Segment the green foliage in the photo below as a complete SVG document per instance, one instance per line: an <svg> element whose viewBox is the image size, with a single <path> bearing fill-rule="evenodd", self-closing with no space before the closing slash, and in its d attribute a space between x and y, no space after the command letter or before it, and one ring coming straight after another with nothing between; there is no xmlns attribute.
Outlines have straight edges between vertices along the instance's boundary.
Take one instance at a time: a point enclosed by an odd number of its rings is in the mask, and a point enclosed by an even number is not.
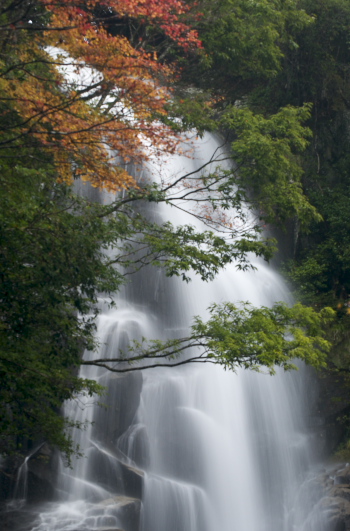
<svg viewBox="0 0 350 531"><path fill-rule="evenodd" d="M278 0L259 0L258 2L242 0L218 0L212 1L202 0L198 8L203 14L198 27L204 46L205 52L199 69L201 86L213 88L223 91L228 95L231 102L245 95L256 86L275 76L281 68L282 61L284 54L284 47L293 48L297 46L293 38L293 32L311 24L313 20L305 11L301 9L297 0L282 1Z"/></svg>
<svg viewBox="0 0 350 531"><path fill-rule="evenodd" d="M1 259L0 288L0 376L2 384L0 390L0 453L12 453L24 440L37 439L38 435L57 445L69 455L74 450L70 436L66 432L67 426L72 426L72 420L60 417L59 410L64 400L76 396L82 392L91 396L103 389L95 382L78 378L72 368L79 365L82 349L94 347L94 307L98 291L115 292L122 280L120 274L110 266L100 247L109 244L115 237L116 230L115 223L109 223L96 216L100 211L98 205L92 205L76 198L66 186L57 183L56 178L42 160L39 169L24 167L19 164L11 167L2 162L0 178L0 255ZM40 154L37 150L34 155L39 158Z"/></svg>
<svg viewBox="0 0 350 531"><path fill-rule="evenodd" d="M220 306L215 304L211 309L211 317L206 324L198 317L193 328L194 334L199 333L208 337L208 344L209 357L215 358L226 368L233 370L237 366L256 369L262 366L267 367L269 372L273 374L275 365L282 366L285 370L296 368L293 359L300 359L316 367L325 367L325 355L330 349L330 343L324 339L323 326L334 318L334 312L329 308L325 308L318 313L311 309L298 304L290 308L284 303L275 304L272 308L255 308L246 303L241 309L229 303Z"/></svg>
<svg viewBox="0 0 350 531"><path fill-rule="evenodd" d="M114 372L125 372L157 367L170 367L192 363L216 363L227 369L235 371L237 367L256 370L266 368L270 374L274 374L276 365L286 370L297 369L294 360L299 359L317 368L325 367L326 357L332 344L325 338L324 328L334 320L335 312L330 308L325 308L318 312L309 307L297 304L291 308L284 303L277 303L271 308L254 308L248 302L237 306L231 303L213 304L209 309L210 317L206 322L195 316L189 337L165 341L134 341L128 352L121 352L120 357L109 359L97 358L91 361L85 361L84 365L93 365L106 368ZM118 363L127 362L129 366L118 367ZM189 353L183 358L184 351ZM151 362L150 366L144 362Z"/></svg>
<svg viewBox="0 0 350 531"><path fill-rule="evenodd" d="M286 71L289 59L299 52L298 37L305 32L312 32L315 25L315 17L299 1L264 0L257 2L242 0L229 0L209 2L202 0L197 8L203 14L197 25L204 47L203 54L184 64L183 73L184 84L190 81L195 87L190 94L195 100L211 96L211 106L202 105L202 112L198 112L197 102L191 111L185 89L180 90L178 96L182 104L177 106L189 115L188 124L196 126L196 118L200 129L207 123L207 128L212 129L212 117L216 117L220 127L233 139L232 148L238 168L233 184L251 192L250 198L264 222L285 226L288 221L297 217L306 230L312 221L320 221L322 217L305 193L303 182L303 153L311 143L312 130L304 125L311 120L313 99L285 99Z"/></svg>
<svg viewBox="0 0 350 531"><path fill-rule="evenodd" d="M266 118L262 115L253 113L249 108L237 106L232 107L224 114L223 125L235 131L237 136L232 145L235 160L239 166L240 179L253 193L253 200L261 210L261 217L270 223L280 224L297 214L302 224L309 225L311 220L319 221L321 217L316 210L308 201L303 192L301 184L302 169L296 155L306 149L311 131L301 124L310 116L311 105L306 105L302 108L286 107L275 114Z"/></svg>
<svg viewBox="0 0 350 531"><path fill-rule="evenodd" d="M349 39L350 21L350 3L343 0L302 0L299 5L314 19L313 23L292 30L295 47L283 46L284 59L276 76L264 85L256 86L246 97L251 107L261 112L274 113L286 105L300 106L312 101L311 116L307 123L311 129L313 137L300 159L301 166L304 172L300 181L307 200L317 211L322 219L311 223L307 229L300 225L300 220L296 219L294 225L295 244L293 258L287 265L288 275L294 284L298 298L305 303L319 308L325 305L330 305L337 310L337 321L327 329L327 338L334 344L328 360L330 365L346 372L349 367L348 305L350 292L349 247L350 236L349 213L349 182L350 169L349 146L349 112L350 104L349 75L350 53Z"/></svg>
<svg viewBox="0 0 350 531"><path fill-rule="evenodd" d="M321 297L328 293L332 294L334 303L338 300L346 300L350 293L350 222L348 205L350 199L349 186L340 180L331 187L324 177L320 182L320 186L314 190L310 190L310 194L324 218L324 223L313 228L312 238L308 243L307 249L304 245L300 248L297 262L293 264L292 273L292 278L303 285L305 290L311 295Z"/></svg>
<svg viewBox="0 0 350 531"><path fill-rule="evenodd" d="M249 252L269 258L273 250L273 241L260 240L258 228L245 231L231 229L228 238L211 230L197 231L191 226L173 227L170 223L156 224L129 205L141 202L170 201L167 195L155 186L147 187L105 206L77 197L67 185L57 182L55 173L39 148L26 151L28 164L9 165L2 160L0 180L0 221L1 227L0 250L2 264L0 290L1 307L0 348L0 374L3 384L0 390L0 449L2 454L10 454L19 450L26 441L44 439L56 445L69 456L75 451L68 427L81 427L70 419L61 417L60 408L63 401L77 396L82 393L90 396L103 392L97 382L81 379L76 375L84 349L94 350L95 308L98 292L113 293L126 278L114 266L128 267L131 273L147 264L165 268L167 276L179 275L189 281L188 272L193 271L208 281L226 264L236 260L238 268L249 268ZM210 184L211 176L201 176ZM228 178L224 171L222 179ZM239 195L233 201L241 200Z"/></svg>
<svg viewBox="0 0 350 531"><path fill-rule="evenodd" d="M349 2L342 0L303 0L299 2L244 2L229 0L216 5L203 1L202 6L205 15L200 28L207 55L202 64L204 76L202 86L218 95L217 108L223 118L222 123L234 138L233 147L240 170L241 181L252 190L255 203L262 218L273 223L294 225L296 243L290 276L297 284L304 301L321 305L325 303L336 305L338 300L345 301L350 293L349 250L349 115L350 101L349 78L350 48L349 44L350 12ZM265 36L264 47L259 45L263 32ZM227 102L234 103L230 109ZM309 127L302 129L304 123Z"/></svg>
<svg viewBox="0 0 350 531"><path fill-rule="evenodd" d="M147 244L153 254L152 261L153 266L161 266L165 268L167 276L181 276L186 282L190 279L185 272L194 271L205 281L212 280L222 267L229 263L235 262L237 268L245 270L251 267L248 258L250 252L258 256L263 256L267 259L271 258L274 250L273 240L262 240L242 238L234 243L229 243L223 238L211 231L196 232L192 226L182 226L175 229L169 222L160 227L156 227L151 231L145 232L142 241Z"/></svg>
<svg viewBox="0 0 350 531"><path fill-rule="evenodd" d="M321 368L330 346L322 331L334 316L329 308L318 312L300 305L290 308L280 303L271 308L254 308L247 304L236 306L230 302L212 306L207 323L197 316L188 337L169 341L133 342L125 366L126 352L113 360L96 359L87 362L80 359L84 349L95 350L94 338L97 294L116 292L129 274L147 265L164 268L166 275L189 281L191 271L208 281L232 261L242 270L250 267L250 252L269 260L275 251L276 241L262 238L262 220L282 225L297 215L305 231L311 225L323 243L307 257L300 255L297 267L294 263L295 277L309 289L326 290L335 288L329 270L332 259L337 265L335 282L344 287L349 253L346 199L342 201L343 185L334 193L326 170L323 182L310 154L319 151L320 140L311 140L306 121L314 131L313 120L333 115L340 105L345 109L348 96L338 88L345 84L345 53L338 80L335 43L344 42L348 12L345 2L332 0L337 14L346 12L339 29L334 22L323 43L318 29L327 32L324 14L311 2L303 1L304 11L296 0L214 0L203 0L197 8L204 13L197 23L204 43L203 55L193 54L184 66L173 103L168 105L168 115L159 117L177 131L196 127L200 133L220 127L229 133L236 163L231 169L220 165L229 154L196 171L157 184L141 183L139 188L126 191L106 207L76 196L68 186L59 182L47 146L32 135L18 134L19 117L0 82L1 101L0 124L2 131L0 169L0 302L0 454L16 453L25 442L42 438L60 447L68 456L75 451L67 428L78 427L70 418L62 418L59 411L63 400L75 398L81 393L91 397L104 391L96 382L77 377L80 364L96 365L117 372L197 362L217 363L232 371L238 366L257 370L264 367L273 374L275 364L287 369L295 368L294 357ZM1 41L0 61L5 78L16 84L26 75L52 81L51 69L31 48L29 17L39 28L46 16L33 1L21 0L17 5L20 19L28 18L28 31L11 31L9 13L13 16L12 2L4 2L0 9L0 22L5 28ZM146 211L149 203L162 203L184 210L194 218L194 225L175 226L151 220ZM345 142L321 160L333 168L335 158L345 183L350 162ZM155 31L145 36L148 51L163 50L166 58L182 55ZM119 30L111 23L109 30L137 39L147 31L141 21L121 21ZM336 101L330 105L331 83L326 83L327 105L318 81L332 64L331 82L339 81ZM326 45L329 49L318 72L303 44L312 42L319 61ZM259 219L248 223L248 210L257 210ZM345 124L344 119L332 125L332 134ZM330 137L321 126L320 137L325 144ZM19 50L30 62L18 65ZM313 79L307 80L309 61ZM328 225L320 225L322 215Z"/></svg>

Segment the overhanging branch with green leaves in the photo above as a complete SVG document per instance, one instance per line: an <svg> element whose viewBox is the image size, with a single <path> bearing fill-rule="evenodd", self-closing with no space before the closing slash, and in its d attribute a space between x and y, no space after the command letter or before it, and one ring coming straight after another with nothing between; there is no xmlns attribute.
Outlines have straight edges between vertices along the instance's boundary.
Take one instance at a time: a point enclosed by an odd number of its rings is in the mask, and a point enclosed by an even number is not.
<svg viewBox="0 0 350 531"><path fill-rule="evenodd" d="M197 316L187 337L163 341L159 340L149 340L133 341L127 352L120 352L118 357L110 358L96 358L90 361L82 361L82 365L91 365L107 369L112 372L122 373L161 367L171 367L193 363L213 363L234 371L239 367L256 370L265 367L271 375L275 372L275 367L279 366L286 370L295 369L296 365L293 360L300 359L316 368L324 367L327 354L331 345L324 337L324 330L334 317L333 309L325 308L319 312L299 304L290 307L281 301L270 308L256 308L247 302L237 306L231 303L215 304L209 308L210 318L206 322Z"/></svg>

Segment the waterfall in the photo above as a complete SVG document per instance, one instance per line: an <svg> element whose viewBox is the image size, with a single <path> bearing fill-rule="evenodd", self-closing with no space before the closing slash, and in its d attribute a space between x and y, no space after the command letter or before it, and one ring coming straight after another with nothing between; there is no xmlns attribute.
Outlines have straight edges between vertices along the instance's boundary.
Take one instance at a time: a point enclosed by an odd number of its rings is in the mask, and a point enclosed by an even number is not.
<svg viewBox="0 0 350 531"><path fill-rule="evenodd" d="M21 507L25 505L26 503L28 491L28 461L40 450L44 443L42 443L29 453L25 458L23 462L19 467L17 473L12 500L9 502L9 506L16 509Z"/></svg>
<svg viewBox="0 0 350 531"><path fill-rule="evenodd" d="M315 507L315 493L308 486L313 463L312 450L306 424L307 407L304 369L292 374L278 371L276 377L239 370L235 374L213 365L189 365L176 368L162 368L122 375L91 367L82 369L82 377L94 378L108 388L104 406L71 403L66 406L77 420L91 422L86 430L77 433L76 437L85 456L75 461L73 471L61 466L57 484L57 500L41 509L31 530L36 531L295 531L321 531L327 529L324 517ZM256 271L238 272L233 264L221 272L213 282L205 283L195 277L188 285L175 278L166 278L162 271L149 267L140 272L117 296L117 308L109 308L101 297L101 311L98 322L98 335L103 357L113 357L134 338L173 338L185 334L194 314L205 316L209 303L226 301L250 301L255 305L270 306L276 301L291 299L283 279L262 261L255 260ZM193 158L175 157L168 164L168 173L179 171L185 164L188 171L209 157L219 147L216 139L207 134L195 151ZM152 215L179 224L184 221L175 209L155 206Z"/></svg>

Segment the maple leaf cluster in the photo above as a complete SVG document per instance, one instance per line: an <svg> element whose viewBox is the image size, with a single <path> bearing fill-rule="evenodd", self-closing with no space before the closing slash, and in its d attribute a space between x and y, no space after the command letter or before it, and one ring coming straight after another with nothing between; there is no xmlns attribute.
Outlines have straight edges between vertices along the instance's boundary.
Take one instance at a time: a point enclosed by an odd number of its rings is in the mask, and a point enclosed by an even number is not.
<svg viewBox="0 0 350 531"><path fill-rule="evenodd" d="M154 25L184 50L201 46L197 35L182 19L189 11L189 6L182 0L111 0L107 1L85 0L77 5L70 0L55 2L48 0L37 0L50 16L42 31L34 32L29 46L20 48L18 55L20 76L3 75L0 80L0 91L9 95L15 109L21 117L20 135L29 135L39 141L52 155L61 180L68 183L78 176L94 185L111 191L136 186L135 179L125 170L125 163L131 161L139 165L152 155L164 152L174 153L180 139L170 126L161 122L166 113L166 106L172 98L171 86L175 68L159 61L156 52L134 47L126 36L107 32L104 18L96 16L96 9L103 7L109 13L109 20L124 18L140 19L143 24ZM32 64L45 64L45 72L39 74Z"/></svg>

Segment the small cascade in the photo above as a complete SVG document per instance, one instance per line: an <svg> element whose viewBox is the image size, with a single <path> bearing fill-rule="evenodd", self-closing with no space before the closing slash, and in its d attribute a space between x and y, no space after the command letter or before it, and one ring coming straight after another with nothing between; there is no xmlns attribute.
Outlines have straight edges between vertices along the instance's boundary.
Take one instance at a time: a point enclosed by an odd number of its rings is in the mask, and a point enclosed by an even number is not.
<svg viewBox="0 0 350 531"><path fill-rule="evenodd" d="M28 461L30 458L30 456L27 456L22 464L19 468L17 474L12 503L12 504L16 505L21 506L25 504L27 499L28 477Z"/></svg>
<svg viewBox="0 0 350 531"><path fill-rule="evenodd" d="M105 370L92 367L84 367L82 377L95 379L107 388L105 404L98 406L88 398L67 404L65 413L80 422L86 422L86 430L77 430L76 441L85 457L74 459L73 469L66 468L61 462L57 485L57 503L50 504L45 511L40 514L35 525L31 529L35 531L56 531L115 530L120 529L131 531L138 528L139 522L142 491L143 472L137 468L126 452L119 448L119 439L125 439L125 434L130 431L137 432L133 425L139 403L142 384L142 374L112 374ZM137 310L121 299L117 309L107 309L100 315L98 325L102 357L113 357L114 353L126 347L132 338L137 337L151 328L145 313ZM106 306L105 301L101 299L101 305ZM94 356L91 352L85 356Z"/></svg>
<svg viewBox="0 0 350 531"><path fill-rule="evenodd" d="M19 467L17 472L15 484L12 499L8 505L13 509L24 507L27 501L28 489L28 474L29 470L28 463L30 459L38 453L44 444L44 442L38 446L26 456L23 462Z"/></svg>
<svg viewBox="0 0 350 531"><path fill-rule="evenodd" d="M72 471L61 465L58 476L56 501L41 508L28 531L310 531L328 531L325 516L317 504L322 494L312 488L313 453L306 423L307 400L304 368L294 374L279 372L273 377L241 370L231 373L217 366L188 366L176 368L157 368L142 372L119 374L95 367L82 367L82 377L93 378L108 388L102 407L83 399L66 405L66 413L79 422L87 422L87 428L75 435L85 457L75 460ZM263 262L256 260L256 271L242 272L231 266L219 274L215 281L207 284L195 278L186 286L177 278L166 278L162 271L148 267L133 277L133 281L118 294L117 308L108 308L102 298L98 327L102 358L112 358L135 338L174 338L186 334L193 315L206 316L208 306L214 302L250 300L254 305L270 306L276 301L291 299L287 289L279 276ZM166 170L174 175L185 167L191 171L218 150L218 141L207 134L192 158L174 157ZM175 224L194 222L167 206L160 206L154 214Z"/></svg>

